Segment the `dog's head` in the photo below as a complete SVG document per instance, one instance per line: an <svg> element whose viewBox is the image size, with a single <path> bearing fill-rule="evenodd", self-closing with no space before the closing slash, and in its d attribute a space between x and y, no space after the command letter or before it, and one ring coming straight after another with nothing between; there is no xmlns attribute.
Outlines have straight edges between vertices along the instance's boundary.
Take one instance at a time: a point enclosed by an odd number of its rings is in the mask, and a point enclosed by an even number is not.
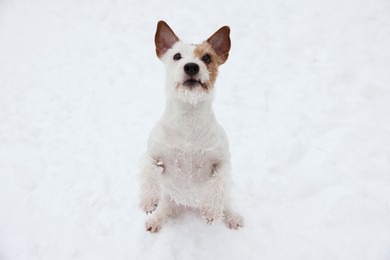
<svg viewBox="0 0 390 260"><path fill-rule="evenodd" d="M221 28L205 41L203 43L195 45L186 44L179 40L179 39L168 25L163 21L159 21L157 27L155 38L156 52L158 57L162 60L166 67L167 71L167 91L169 96L181 99L183 101L194 104L211 97L211 95L218 72L218 67L226 61L228 57L231 44L229 35L230 31L229 27L225 26Z"/></svg>

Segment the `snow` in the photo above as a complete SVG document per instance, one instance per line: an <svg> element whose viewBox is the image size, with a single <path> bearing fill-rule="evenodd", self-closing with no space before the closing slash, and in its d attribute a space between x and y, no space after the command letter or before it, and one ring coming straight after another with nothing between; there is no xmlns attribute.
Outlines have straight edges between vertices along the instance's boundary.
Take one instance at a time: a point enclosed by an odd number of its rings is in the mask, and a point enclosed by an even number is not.
<svg viewBox="0 0 390 260"><path fill-rule="evenodd" d="M18 1L2 0L0 4L0 259L285 259L390 260L390 24L390 4L387 0L357 1L340 0L244 1L92 1ZM199 43L225 24L232 28L232 48L229 60L221 67L214 106L217 117L229 136L233 161L234 203L246 220L246 226L238 231L230 231L220 222L209 226L194 212L190 211L166 224L158 235L144 231L145 215L138 208L138 163L145 149L147 136L164 109L164 68L155 55L153 39L156 25L163 18L186 43Z"/></svg>

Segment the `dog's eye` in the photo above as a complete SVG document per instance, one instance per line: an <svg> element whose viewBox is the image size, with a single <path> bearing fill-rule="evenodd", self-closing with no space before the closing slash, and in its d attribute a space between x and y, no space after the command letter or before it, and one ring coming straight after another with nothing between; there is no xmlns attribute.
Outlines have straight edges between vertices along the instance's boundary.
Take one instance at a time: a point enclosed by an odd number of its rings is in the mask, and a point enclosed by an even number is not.
<svg viewBox="0 0 390 260"><path fill-rule="evenodd" d="M180 53L176 53L173 57L174 60L180 60L182 57Z"/></svg>
<svg viewBox="0 0 390 260"><path fill-rule="evenodd" d="M207 64L210 64L211 62L211 58L209 54L206 54L200 59Z"/></svg>

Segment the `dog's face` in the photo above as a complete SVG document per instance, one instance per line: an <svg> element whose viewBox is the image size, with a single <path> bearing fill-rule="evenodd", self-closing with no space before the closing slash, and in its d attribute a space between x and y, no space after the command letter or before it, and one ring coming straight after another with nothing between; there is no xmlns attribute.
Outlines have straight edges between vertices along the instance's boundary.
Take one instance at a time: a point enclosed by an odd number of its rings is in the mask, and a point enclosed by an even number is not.
<svg viewBox="0 0 390 260"><path fill-rule="evenodd" d="M167 92L169 96L181 99L182 101L194 104L211 97L211 96L218 72L218 67L226 61L228 57L230 48L229 27L225 26L221 28L203 43L196 45L191 45L181 42L169 26L161 20L158 24L155 38L156 52L158 57L162 60L166 67L167 71Z"/></svg>

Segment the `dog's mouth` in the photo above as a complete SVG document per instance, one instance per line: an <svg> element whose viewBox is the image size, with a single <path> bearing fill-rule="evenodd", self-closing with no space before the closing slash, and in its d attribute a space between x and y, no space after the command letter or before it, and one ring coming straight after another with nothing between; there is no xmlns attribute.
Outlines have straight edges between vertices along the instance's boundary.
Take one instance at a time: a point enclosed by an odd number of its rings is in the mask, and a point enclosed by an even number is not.
<svg viewBox="0 0 390 260"><path fill-rule="evenodd" d="M190 89L192 89L198 86L200 86L205 89L207 89L205 84L203 83L199 80L198 80L191 78L192 79L185 80L183 83L184 86Z"/></svg>

